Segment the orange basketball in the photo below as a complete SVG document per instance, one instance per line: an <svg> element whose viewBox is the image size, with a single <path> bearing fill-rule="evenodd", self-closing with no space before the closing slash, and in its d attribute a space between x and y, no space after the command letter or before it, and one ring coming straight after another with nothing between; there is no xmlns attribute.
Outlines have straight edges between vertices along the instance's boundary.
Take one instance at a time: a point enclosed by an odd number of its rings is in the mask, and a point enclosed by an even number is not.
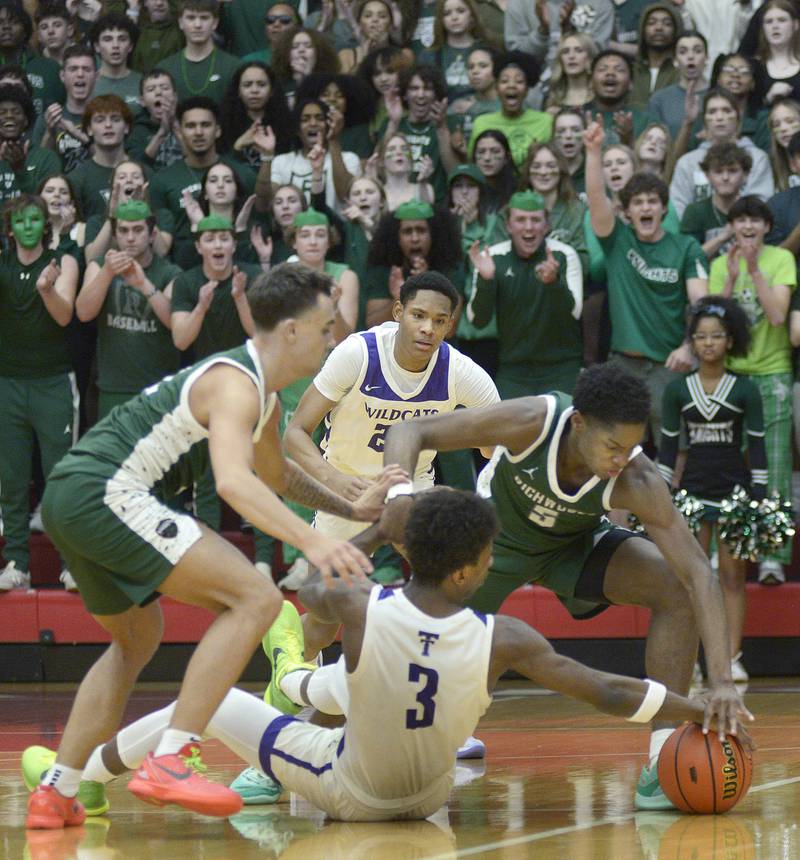
<svg viewBox="0 0 800 860"><path fill-rule="evenodd" d="M734 736L728 735L721 743L716 733L703 734L701 726L694 723L687 723L677 729L668 739L661 751L658 762L659 782L666 796L677 808L686 812L705 814L727 812L748 792L752 775L752 762L749 754Z"/></svg>

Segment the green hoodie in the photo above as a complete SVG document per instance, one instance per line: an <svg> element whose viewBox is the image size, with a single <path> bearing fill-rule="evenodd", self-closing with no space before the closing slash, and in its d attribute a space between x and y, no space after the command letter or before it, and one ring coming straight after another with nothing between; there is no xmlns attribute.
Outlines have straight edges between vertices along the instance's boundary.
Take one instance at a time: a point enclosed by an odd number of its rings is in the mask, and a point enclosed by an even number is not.
<svg viewBox="0 0 800 860"><path fill-rule="evenodd" d="M669 2L657 2L649 5L643 10L639 19L638 55L633 61L633 72L632 85L628 101L632 106L645 109L653 92L679 82L679 72L673 61L675 43L683 28L680 16L675 7ZM655 83L652 85L650 64L647 58L647 51L644 41L644 28L649 14L655 10L666 11L673 20L675 32L672 48L672 54L663 61L657 73Z"/></svg>

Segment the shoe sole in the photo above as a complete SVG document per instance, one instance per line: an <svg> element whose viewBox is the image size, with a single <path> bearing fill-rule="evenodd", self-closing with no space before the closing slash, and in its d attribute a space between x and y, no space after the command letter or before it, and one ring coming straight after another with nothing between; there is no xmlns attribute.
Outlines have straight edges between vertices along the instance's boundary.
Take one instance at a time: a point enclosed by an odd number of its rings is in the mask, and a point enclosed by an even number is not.
<svg viewBox="0 0 800 860"><path fill-rule="evenodd" d="M657 798L646 797L636 793L634 803L634 808L638 810L655 811L675 811L676 807L665 796Z"/></svg>
<svg viewBox="0 0 800 860"><path fill-rule="evenodd" d="M485 758L486 751L484 746L479 747L475 746L476 747L471 747L463 751L459 750L457 754L457 760L472 760Z"/></svg>
<svg viewBox="0 0 800 860"><path fill-rule="evenodd" d="M55 830L73 826L81 826L83 822L77 822L74 824L69 824L61 818L57 816L29 815L26 819L25 825L26 829L47 830Z"/></svg>
<svg viewBox="0 0 800 860"><path fill-rule="evenodd" d="M268 795L264 794L259 795L247 796L241 795L244 805L250 806L251 805L269 805L277 803L280 797L280 793L276 794L272 794Z"/></svg>
<svg viewBox="0 0 800 860"><path fill-rule="evenodd" d="M227 817L241 811L244 804L243 799L233 791L231 801L226 806L221 800L207 799L193 794L188 796L167 786L154 783L134 777L128 784L128 790L141 800L156 806L163 806L169 804L175 804L194 812L214 817Z"/></svg>

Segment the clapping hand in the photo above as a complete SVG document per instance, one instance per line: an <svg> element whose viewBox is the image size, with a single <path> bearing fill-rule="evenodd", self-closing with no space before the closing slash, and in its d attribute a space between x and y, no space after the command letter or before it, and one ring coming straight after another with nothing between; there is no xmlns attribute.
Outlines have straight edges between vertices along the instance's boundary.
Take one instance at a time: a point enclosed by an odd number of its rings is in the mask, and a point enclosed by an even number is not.
<svg viewBox="0 0 800 860"><path fill-rule="evenodd" d="M477 240L469 247L469 258L474 268L483 280L490 281L494 279L496 274L496 265L489 251L488 247L480 248L480 244Z"/></svg>

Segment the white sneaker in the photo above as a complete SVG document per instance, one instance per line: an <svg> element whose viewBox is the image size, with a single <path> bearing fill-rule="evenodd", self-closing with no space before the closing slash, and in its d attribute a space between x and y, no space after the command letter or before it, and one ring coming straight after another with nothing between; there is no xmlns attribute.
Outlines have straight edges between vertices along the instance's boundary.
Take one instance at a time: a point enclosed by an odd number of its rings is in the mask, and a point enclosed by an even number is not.
<svg viewBox="0 0 800 860"><path fill-rule="evenodd" d="M749 675L741 662L742 652L740 651L732 658L731 665L731 672L733 683L741 683L749 681Z"/></svg>
<svg viewBox="0 0 800 860"><path fill-rule="evenodd" d="M0 591L8 591L15 588L30 588L31 584L31 578L29 572L17 569L16 562L12 561L7 563L0 574Z"/></svg>
<svg viewBox="0 0 800 860"><path fill-rule="evenodd" d="M303 586L310 577L310 573L308 561L302 557L298 557L290 567L286 576L278 584L283 590L296 591Z"/></svg>
<svg viewBox="0 0 800 860"><path fill-rule="evenodd" d="M69 592L78 592L79 590L76 582L70 572L65 567L62 571L59 577L60 581L64 586L65 590Z"/></svg>
<svg viewBox="0 0 800 860"><path fill-rule="evenodd" d="M786 579L783 566L780 562L772 560L761 561L759 567L758 580L760 584L767 585L780 585L785 583Z"/></svg>
<svg viewBox="0 0 800 860"><path fill-rule="evenodd" d="M255 562L254 566L258 573L262 575L266 579L273 582L272 570L271 565L266 562Z"/></svg>
<svg viewBox="0 0 800 860"><path fill-rule="evenodd" d="M29 522L29 530L32 532L37 532L42 533L45 531L42 519L41 510L41 504L39 504L31 515Z"/></svg>

